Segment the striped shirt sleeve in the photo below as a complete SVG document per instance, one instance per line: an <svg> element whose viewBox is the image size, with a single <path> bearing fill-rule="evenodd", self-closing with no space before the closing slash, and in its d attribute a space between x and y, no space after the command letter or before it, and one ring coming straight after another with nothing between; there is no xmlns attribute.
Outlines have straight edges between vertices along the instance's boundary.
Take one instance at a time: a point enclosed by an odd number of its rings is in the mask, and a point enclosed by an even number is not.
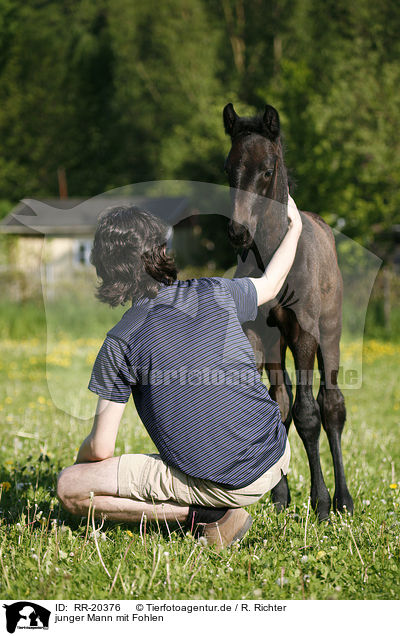
<svg viewBox="0 0 400 636"><path fill-rule="evenodd" d="M242 278L227 279L223 278L219 279L223 285L231 295L235 303L237 313L239 321L242 324L248 321L252 321L256 318L258 309L257 300L257 292L255 286L247 276Z"/></svg>
<svg viewBox="0 0 400 636"><path fill-rule="evenodd" d="M133 371L129 364L126 354L126 346L124 342L111 336L107 335L94 363L88 388L100 397L114 402L125 403L128 401L131 393L132 385L136 384L137 380Z"/></svg>

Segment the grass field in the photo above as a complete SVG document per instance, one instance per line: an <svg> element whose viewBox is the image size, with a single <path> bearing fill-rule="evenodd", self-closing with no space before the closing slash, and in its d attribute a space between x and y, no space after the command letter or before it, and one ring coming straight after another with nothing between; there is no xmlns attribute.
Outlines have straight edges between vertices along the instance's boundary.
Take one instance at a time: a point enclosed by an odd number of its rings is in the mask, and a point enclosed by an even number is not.
<svg viewBox="0 0 400 636"><path fill-rule="evenodd" d="M365 341L363 385L360 390L345 390L348 418L343 440L344 456L349 486L355 501L355 517L332 514L330 522L318 524L308 505L309 473L304 449L293 427L290 433L292 456L289 478L293 502L286 512L276 515L268 496L249 509L256 521L241 544L218 554L172 524L143 522L140 527L96 522L96 532L86 518L74 519L61 510L55 497L56 475L61 468L72 463L80 442L90 429L91 421L74 417L77 413L90 416L97 398L86 389L92 362L101 343L100 338L60 339L54 341L47 362L43 342L40 338L24 340L3 339L0 343L0 409L2 441L0 451L0 597L6 599L126 598L181 599L397 599L400 591L400 450L399 446L400 388L398 381L398 361L400 346L375 340ZM117 442L116 452L153 452L152 443L130 404L126 409ZM328 487L333 495L333 471L326 436L321 434L322 463ZM355 349L353 345L343 347L343 355L349 357ZM69 406L69 413L56 407L60 405Z"/></svg>

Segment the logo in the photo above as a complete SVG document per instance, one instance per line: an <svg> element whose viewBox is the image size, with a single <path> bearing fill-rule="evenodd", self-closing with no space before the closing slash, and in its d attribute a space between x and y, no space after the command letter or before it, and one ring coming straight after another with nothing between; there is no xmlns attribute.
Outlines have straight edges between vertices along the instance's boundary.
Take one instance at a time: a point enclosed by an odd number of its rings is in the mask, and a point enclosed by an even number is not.
<svg viewBox="0 0 400 636"><path fill-rule="evenodd" d="M51 612L45 608L39 605L29 601L21 601L9 605L5 604L3 606L6 611L6 623L7 631L12 634L15 632L16 628L21 629L48 629L49 619Z"/></svg>

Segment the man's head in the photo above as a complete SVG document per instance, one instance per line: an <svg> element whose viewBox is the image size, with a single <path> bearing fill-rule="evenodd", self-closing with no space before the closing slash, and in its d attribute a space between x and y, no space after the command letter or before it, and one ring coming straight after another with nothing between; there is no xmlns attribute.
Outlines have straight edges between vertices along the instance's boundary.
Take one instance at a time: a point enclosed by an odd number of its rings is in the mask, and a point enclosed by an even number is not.
<svg viewBox="0 0 400 636"><path fill-rule="evenodd" d="M177 271L173 258L166 253L166 244L168 228L160 219L134 206L118 206L107 209L100 217L96 231L91 256L91 263L95 266L97 275L101 280L96 295L99 299L113 307L141 297L155 298L161 283L169 285L176 281Z"/></svg>

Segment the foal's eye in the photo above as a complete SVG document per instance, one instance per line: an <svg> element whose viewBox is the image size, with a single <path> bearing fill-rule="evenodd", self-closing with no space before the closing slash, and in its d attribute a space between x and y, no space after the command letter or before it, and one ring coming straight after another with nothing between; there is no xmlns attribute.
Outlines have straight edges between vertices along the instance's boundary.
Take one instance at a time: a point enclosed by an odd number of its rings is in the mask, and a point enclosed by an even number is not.
<svg viewBox="0 0 400 636"><path fill-rule="evenodd" d="M271 177L273 173L273 169L269 169L264 172L264 176L267 178L270 178Z"/></svg>

